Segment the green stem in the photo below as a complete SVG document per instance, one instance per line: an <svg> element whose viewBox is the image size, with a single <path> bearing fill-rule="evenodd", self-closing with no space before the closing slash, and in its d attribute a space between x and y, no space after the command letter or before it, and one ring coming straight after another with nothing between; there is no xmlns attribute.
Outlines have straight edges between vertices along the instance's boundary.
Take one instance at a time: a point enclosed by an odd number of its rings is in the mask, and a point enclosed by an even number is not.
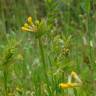
<svg viewBox="0 0 96 96"><path fill-rule="evenodd" d="M44 53L43 46L41 38L38 38L39 42L39 46L40 50L41 58L43 64L42 69L43 67L43 71L46 81L45 81L47 85L48 83L48 85L47 88L48 86L49 96L51 96L51 92L50 87L49 89L50 84L47 74L47 69L45 59Z"/></svg>
<svg viewBox="0 0 96 96"><path fill-rule="evenodd" d="M43 48L42 41L40 37L39 39L39 46L40 50L41 58L43 65L43 70L46 77L47 75L46 72L47 74L46 65L45 58Z"/></svg>
<svg viewBox="0 0 96 96"><path fill-rule="evenodd" d="M3 77L4 81L4 96L8 96L8 92L7 79L8 79L7 76L7 65L6 64L2 66L4 66L3 76L5 77Z"/></svg>

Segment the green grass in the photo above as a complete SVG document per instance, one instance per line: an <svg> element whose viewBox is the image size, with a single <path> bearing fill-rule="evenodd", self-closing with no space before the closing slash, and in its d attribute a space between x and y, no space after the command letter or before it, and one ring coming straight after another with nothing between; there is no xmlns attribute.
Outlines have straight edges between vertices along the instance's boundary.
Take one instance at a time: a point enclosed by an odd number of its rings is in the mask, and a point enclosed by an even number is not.
<svg viewBox="0 0 96 96"><path fill-rule="evenodd" d="M96 1L94 0L38 0L9 0L11 1L4 0L0 0L0 96L95 96L96 94L95 90L96 88L96 51L95 53L96 47L96 11L95 13L96 7ZM59 83L68 83L68 77L72 71L75 71L78 75L82 82L82 85L78 87L70 88L63 89L59 87ZM40 23L36 25L38 29L38 32L21 32L21 28L27 20L28 16L32 16L33 21L34 25L38 19ZM77 82L76 81L72 79L73 82Z"/></svg>

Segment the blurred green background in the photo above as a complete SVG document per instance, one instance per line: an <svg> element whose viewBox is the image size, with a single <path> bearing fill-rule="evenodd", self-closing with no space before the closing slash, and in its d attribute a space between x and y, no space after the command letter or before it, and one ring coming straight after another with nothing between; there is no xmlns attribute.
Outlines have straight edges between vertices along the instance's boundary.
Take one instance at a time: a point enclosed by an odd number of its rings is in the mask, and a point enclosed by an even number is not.
<svg viewBox="0 0 96 96"><path fill-rule="evenodd" d="M96 0L0 0L0 96L95 96L96 94L95 89L96 91ZM42 47L44 52L44 57L46 65L45 73L44 72L44 68L42 62L42 55L41 57L42 52L40 53L39 43L38 41L33 34L25 32L25 33L21 31L21 28L27 20L27 18L31 15L34 23L37 19L38 20L42 21L44 19L47 23L47 27L45 27L45 30L42 26L41 28L46 34L43 35L41 39L42 43ZM59 83L66 82L67 82L67 78L71 71L76 71L79 75L83 83L82 87L63 90L58 87ZM15 45L15 44L20 43L19 47L15 51L14 55L12 58L9 54L13 55L13 52L9 51L9 49L13 50ZM8 67L6 67L2 65L6 62L9 63L5 65ZM7 58L7 54L9 57L11 58ZM47 78L45 75L46 72L47 76ZM48 33L47 31L46 29L48 29Z"/></svg>

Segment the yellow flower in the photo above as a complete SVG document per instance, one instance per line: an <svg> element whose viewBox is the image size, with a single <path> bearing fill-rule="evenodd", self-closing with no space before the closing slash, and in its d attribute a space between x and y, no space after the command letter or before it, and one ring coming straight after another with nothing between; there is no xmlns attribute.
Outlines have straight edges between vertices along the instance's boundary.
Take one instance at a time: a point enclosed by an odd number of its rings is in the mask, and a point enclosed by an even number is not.
<svg viewBox="0 0 96 96"><path fill-rule="evenodd" d="M24 25L25 28L30 28L30 27L26 22Z"/></svg>
<svg viewBox="0 0 96 96"><path fill-rule="evenodd" d="M78 76L76 72L72 71L68 78L68 82L66 83L61 83L60 82L59 87L63 89L67 88L71 88L78 87L82 85L82 82ZM72 80L72 76L77 82L74 82L73 84Z"/></svg>
<svg viewBox="0 0 96 96"><path fill-rule="evenodd" d="M21 26L21 30L25 32L27 31L32 32L31 30L23 26L22 28Z"/></svg>
<svg viewBox="0 0 96 96"><path fill-rule="evenodd" d="M33 32L37 32L37 26L33 24L32 19L32 17L28 17L27 21L29 22L27 23L25 23L24 26L21 27L21 30L24 31Z"/></svg>
<svg viewBox="0 0 96 96"><path fill-rule="evenodd" d="M72 77L80 83L82 82L78 76L76 72L72 71L71 74Z"/></svg>
<svg viewBox="0 0 96 96"><path fill-rule="evenodd" d="M59 87L63 89L69 88L72 88L80 86L80 84L76 83L61 83L60 82Z"/></svg>
<svg viewBox="0 0 96 96"><path fill-rule="evenodd" d="M31 16L27 18L29 19L27 19L29 24L33 25L32 24L32 17Z"/></svg>
<svg viewBox="0 0 96 96"><path fill-rule="evenodd" d="M72 70L71 75L72 77L76 78L77 77L77 73L73 71Z"/></svg>

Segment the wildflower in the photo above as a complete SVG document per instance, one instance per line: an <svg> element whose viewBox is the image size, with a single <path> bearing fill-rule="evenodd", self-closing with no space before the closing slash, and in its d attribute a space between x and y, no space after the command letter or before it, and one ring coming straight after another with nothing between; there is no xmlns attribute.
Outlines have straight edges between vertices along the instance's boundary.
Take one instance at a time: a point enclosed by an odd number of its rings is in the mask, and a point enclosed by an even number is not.
<svg viewBox="0 0 96 96"><path fill-rule="evenodd" d="M67 83L61 83L60 82L59 87L63 89L69 88L73 88L81 86L82 82L78 76L76 72L72 71L71 74L70 76L69 74L68 81ZM71 79L72 79L72 77L79 82L75 82L73 83Z"/></svg>
<svg viewBox="0 0 96 96"><path fill-rule="evenodd" d="M82 82L78 76L76 72L72 71L71 74L72 77L80 83Z"/></svg>
<svg viewBox="0 0 96 96"><path fill-rule="evenodd" d="M31 16L27 18L29 19L27 19L29 24L31 25L32 23L32 17Z"/></svg>
<svg viewBox="0 0 96 96"><path fill-rule="evenodd" d="M32 17L28 17L27 22L29 23L25 23L24 26L21 27L22 32L23 31L34 32L38 31L37 30L37 26L32 22Z"/></svg>
<svg viewBox="0 0 96 96"><path fill-rule="evenodd" d="M67 88L71 88L78 87L81 85L77 83L61 83L60 82L59 87L63 89Z"/></svg>
<svg viewBox="0 0 96 96"><path fill-rule="evenodd" d="M28 31L30 32L33 31L25 27L21 27L22 31Z"/></svg>
<svg viewBox="0 0 96 96"><path fill-rule="evenodd" d="M25 28L30 28L30 27L26 22L24 25Z"/></svg>

